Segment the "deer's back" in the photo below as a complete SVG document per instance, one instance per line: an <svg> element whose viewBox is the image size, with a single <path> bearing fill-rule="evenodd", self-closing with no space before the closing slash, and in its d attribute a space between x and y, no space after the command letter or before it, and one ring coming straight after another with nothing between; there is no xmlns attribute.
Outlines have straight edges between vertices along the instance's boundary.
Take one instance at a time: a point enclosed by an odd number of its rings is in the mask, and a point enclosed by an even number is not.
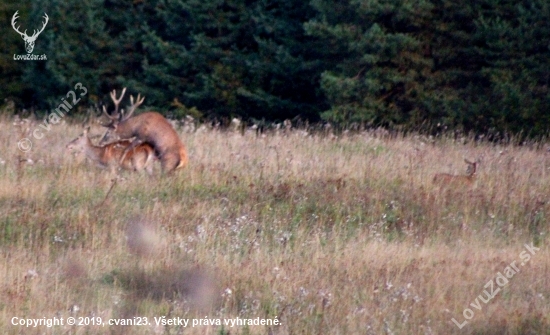
<svg viewBox="0 0 550 335"><path fill-rule="evenodd" d="M105 145L104 156L109 159L115 159L117 160L121 158L123 154L127 147L131 144L131 140L121 140L119 141ZM135 155L142 155L147 156L154 153L154 149L147 143L144 143L139 145L135 148L127 153L125 160L130 158Z"/></svg>
<svg viewBox="0 0 550 335"><path fill-rule="evenodd" d="M455 175L444 173L439 173L434 176L433 181L434 183L442 185L451 185L455 186L458 185L470 185L472 184L474 180L474 176L472 175Z"/></svg>
<svg viewBox="0 0 550 335"><path fill-rule="evenodd" d="M119 125L119 137L128 138L135 136L144 142L153 144L156 150L162 153L168 150L179 150L183 145L177 133L169 122L160 114L156 112L146 112L128 119Z"/></svg>

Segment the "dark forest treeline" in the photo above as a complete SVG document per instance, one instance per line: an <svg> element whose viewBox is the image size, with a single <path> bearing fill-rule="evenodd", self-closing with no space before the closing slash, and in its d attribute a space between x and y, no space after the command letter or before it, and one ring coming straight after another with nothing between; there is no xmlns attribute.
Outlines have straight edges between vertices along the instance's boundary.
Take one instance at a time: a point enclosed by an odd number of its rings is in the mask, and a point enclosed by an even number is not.
<svg viewBox="0 0 550 335"><path fill-rule="evenodd" d="M109 90L128 86L132 93L140 92L147 97L146 104L179 116L189 113L206 118L238 117L270 121L292 118L329 121L344 126L354 123L403 129L433 129L438 126L487 133L521 133L531 136L547 134L550 123L550 3L546 0L487 0L458 3L453 0L346 0L342 1L240 0L36 0L31 3L5 2L0 7L2 41L0 98L14 100L19 107L52 108L79 81L90 91L79 106L84 107L106 102ZM34 54L47 54L48 61L14 61L13 54L25 54L23 40L11 27L11 18L17 9L20 14L19 24L30 31L39 27L45 11L50 18L47 27L37 40Z"/></svg>

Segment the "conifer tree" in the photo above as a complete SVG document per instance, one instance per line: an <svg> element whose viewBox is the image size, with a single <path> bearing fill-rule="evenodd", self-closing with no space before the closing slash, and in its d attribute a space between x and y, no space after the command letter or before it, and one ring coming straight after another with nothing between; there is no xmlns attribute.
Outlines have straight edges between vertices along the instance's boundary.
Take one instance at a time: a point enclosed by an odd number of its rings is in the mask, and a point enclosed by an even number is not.
<svg viewBox="0 0 550 335"><path fill-rule="evenodd" d="M2 37L0 40L0 50L3 50L0 54L0 86L3 90L0 90L0 100L2 103L6 99L17 102L20 107L27 97L28 92L22 80L23 70L27 64L23 61L18 61L14 60L14 54L25 54L24 43L21 37L13 29L10 23L16 11L19 13L19 25L25 26L29 20L30 3L14 1L5 1L0 4L0 20L3 24L0 27L0 33Z"/></svg>
<svg viewBox="0 0 550 335"><path fill-rule="evenodd" d="M323 41L325 48L318 48L319 56L325 63L326 68L321 77L321 87L332 107L322 114L323 118L339 123L360 122L379 125L397 125L417 121L422 118L418 98L423 94L432 64L430 59L424 56L425 45L412 33L422 28L430 8L429 4L425 2L408 3L404 1L343 1L333 7L331 1L317 0L313 4L319 12L319 17L305 24L307 33Z"/></svg>

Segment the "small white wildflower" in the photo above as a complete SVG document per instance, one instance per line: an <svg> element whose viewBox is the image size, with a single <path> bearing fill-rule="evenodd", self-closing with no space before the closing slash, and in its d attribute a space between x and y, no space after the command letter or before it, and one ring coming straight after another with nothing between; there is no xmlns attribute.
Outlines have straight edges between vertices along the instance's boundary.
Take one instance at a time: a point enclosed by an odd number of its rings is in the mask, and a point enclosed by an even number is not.
<svg viewBox="0 0 550 335"><path fill-rule="evenodd" d="M26 274L25 277L25 279L30 279L38 277L38 275L37 271L33 269L29 269Z"/></svg>

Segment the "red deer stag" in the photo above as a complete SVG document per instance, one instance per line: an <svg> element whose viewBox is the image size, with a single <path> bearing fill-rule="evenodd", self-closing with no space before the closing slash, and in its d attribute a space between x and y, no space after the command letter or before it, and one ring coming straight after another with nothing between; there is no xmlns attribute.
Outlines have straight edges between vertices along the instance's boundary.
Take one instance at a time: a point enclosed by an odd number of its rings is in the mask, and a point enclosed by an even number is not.
<svg viewBox="0 0 550 335"><path fill-rule="evenodd" d="M119 114L119 105L127 88L123 88L120 98L116 98L116 91L114 90L109 94L115 105L115 110L110 116L103 106L103 112L112 121L105 127L110 128L104 137L103 142L110 138L123 139L134 139L126 151L131 150L142 143L147 143L153 146L158 157L161 163L163 173L170 173L187 165L188 159L186 148L170 123L160 114L156 112L147 112L131 117L136 108L142 104L144 100L139 94L134 102L134 96L130 97L131 104L127 113L123 111Z"/></svg>
<svg viewBox="0 0 550 335"><path fill-rule="evenodd" d="M127 152L126 156L121 163L120 160L127 147L131 144L132 141L124 140L101 146L94 146L88 136L89 126L82 134L67 144L67 150L80 152L84 153L86 157L97 164L102 167L110 167L113 171L120 165L123 169L135 171L141 171L145 169L148 174L152 175L152 164L155 153L153 148L149 145L144 143Z"/></svg>

